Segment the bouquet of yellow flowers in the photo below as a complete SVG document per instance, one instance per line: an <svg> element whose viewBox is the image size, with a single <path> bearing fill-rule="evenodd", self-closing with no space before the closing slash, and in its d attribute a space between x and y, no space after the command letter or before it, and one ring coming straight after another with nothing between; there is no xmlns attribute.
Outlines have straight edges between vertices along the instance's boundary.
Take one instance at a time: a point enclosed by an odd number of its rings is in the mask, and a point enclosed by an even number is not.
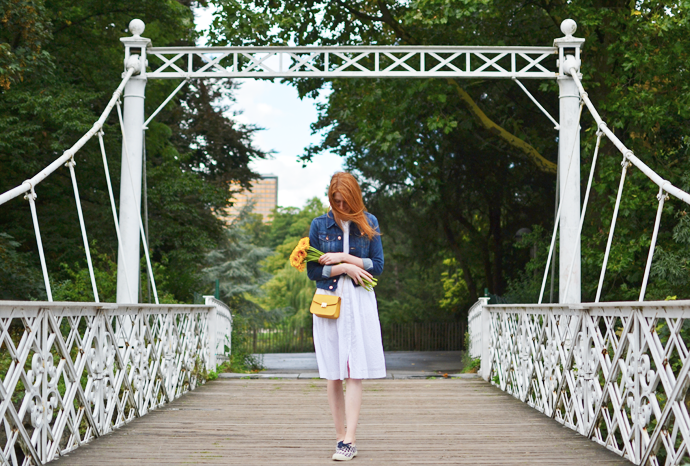
<svg viewBox="0 0 690 466"><path fill-rule="evenodd" d="M314 261L318 262L318 260L324 253L311 246L308 236L301 239L293 251L290 256L290 264L302 273L306 268L306 263L310 261ZM364 279L363 282L363 286L367 291L372 291L374 286L378 283L376 278L372 278L372 280Z"/></svg>

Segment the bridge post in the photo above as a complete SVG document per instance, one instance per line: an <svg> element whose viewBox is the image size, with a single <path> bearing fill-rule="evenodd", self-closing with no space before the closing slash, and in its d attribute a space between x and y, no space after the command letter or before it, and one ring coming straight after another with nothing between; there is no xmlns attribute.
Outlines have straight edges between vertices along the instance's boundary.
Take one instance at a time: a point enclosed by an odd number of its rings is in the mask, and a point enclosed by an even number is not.
<svg viewBox="0 0 690 466"><path fill-rule="evenodd" d="M486 306L488 305L489 299L488 297L481 297L477 299L481 305L481 315L480 319L481 329L481 356L480 375L488 382L490 378L491 368L491 354L490 350L491 338L491 318L490 313Z"/></svg>
<svg viewBox="0 0 690 466"><path fill-rule="evenodd" d="M559 303L581 303L581 264L579 226L580 214L580 129L579 123L580 105L580 94L575 82L566 72L564 65L567 56L572 55L580 63L580 49L585 39L573 37L577 27L575 21L566 18L561 24L561 30L566 36L554 40L554 46L559 48L558 68L559 102L559 159L558 163L559 193L561 204L559 255ZM564 296L568 281L570 281L568 296Z"/></svg>
<svg viewBox="0 0 690 466"><path fill-rule="evenodd" d="M141 37L145 27L141 20L135 19L128 24L132 37L120 38L125 47L125 64L138 58L140 72L129 80L124 90L124 104L123 115L124 131L122 153L119 220L122 242L119 246L117 285L117 303L139 303L140 249L140 222L142 175L144 107L146 76L146 47L151 45L151 40Z"/></svg>

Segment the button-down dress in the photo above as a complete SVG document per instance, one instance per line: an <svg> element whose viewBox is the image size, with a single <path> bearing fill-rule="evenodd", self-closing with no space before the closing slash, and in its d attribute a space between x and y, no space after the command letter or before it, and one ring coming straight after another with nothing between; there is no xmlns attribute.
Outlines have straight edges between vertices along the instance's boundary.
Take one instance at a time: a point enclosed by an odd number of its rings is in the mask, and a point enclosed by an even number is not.
<svg viewBox="0 0 690 466"><path fill-rule="evenodd" d="M320 377L331 380L385 378L386 372L380 325L376 300L375 291L368 291L361 286L355 287L351 278L347 275L341 275L335 291L317 289L316 294L336 295L341 297L340 315L338 319L331 319L313 316L313 331L315 348ZM340 224L343 231L343 252L349 253L349 236L350 220Z"/></svg>

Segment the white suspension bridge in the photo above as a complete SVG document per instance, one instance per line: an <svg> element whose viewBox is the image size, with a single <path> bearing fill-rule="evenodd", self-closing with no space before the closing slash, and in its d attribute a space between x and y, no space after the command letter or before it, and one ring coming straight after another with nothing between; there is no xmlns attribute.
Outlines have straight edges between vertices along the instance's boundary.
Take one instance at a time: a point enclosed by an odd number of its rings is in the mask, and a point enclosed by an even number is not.
<svg viewBox="0 0 690 466"><path fill-rule="evenodd" d="M659 176L620 141L599 115L580 79L580 52L585 39L574 37L576 22L566 19L561 26L564 37L555 39L552 47L377 46L343 47L152 47L140 19L130 22L131 37L121 38L125 49L123 78L98 121L78 142L38 174L0 196L0 206L22 196L29 203L48 302L0 302L0 342L12 361L0 384L0 460L5 465L45 464L160 407L203 383L206 371L215 369L230 345L232 314L222 302L207 296L205 305L160 305L141 215L142 157L146 127L184 85L197 78L356 77L387 78L508 78L514 80L558 130L558 171L559 203L538 305L489 305L484 297L470 310L471 355L481 358L481 377L530 406L638 465L681 465L688 457L690 422L686 402L690 367L687 344L679 334L690 314L690 301L644 302L664 204L671 196L690 205L690 195ZM95 303L53 302L35 200L41 184L64 165L70 172ZM599 303L628 170L633 166L645 174L657 197L658 208L638 302ZM99 142L118 244L117 303L100 303L80 199L74 155L93 137ZM581 302L580 236L593 183L601 141L605 136L621 153L621 176L594 304ZM122 135L122 168L118 214L103 141L103 126L115 108ZM580 187L580 119L585 106L596 122L596 146L582 205ZM518 80L522 79L556 79L559 86L559 113L557 122ZM182 79L180 84L147 119L143 113L147 79ZM560 233L559 304L541 304L557 237ZM139 253L142 243L155 304L138 304ZM18 321L23 331L17 337L9 331Z"/></svg>

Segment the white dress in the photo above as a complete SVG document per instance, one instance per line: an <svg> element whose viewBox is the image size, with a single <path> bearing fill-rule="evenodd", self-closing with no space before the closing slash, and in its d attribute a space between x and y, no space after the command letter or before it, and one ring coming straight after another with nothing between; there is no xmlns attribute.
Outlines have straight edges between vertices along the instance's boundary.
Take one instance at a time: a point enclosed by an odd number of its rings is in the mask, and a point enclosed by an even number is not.
<svg viewBox="0 0 690 466"><path fill-rule="evenodd" d="M313 316L313 334L317 361L320 377L331 380L385 378L386 372L380 325L375 292L367 290L360 286L356 287L349 276L343 275L339 279L336 291L317 289L316 294L336 295L341 297L340 315L338 319L331 319ZM343 249L346 254L349 250L349 234L350 220L341 224L343 232Z"/></svg>

